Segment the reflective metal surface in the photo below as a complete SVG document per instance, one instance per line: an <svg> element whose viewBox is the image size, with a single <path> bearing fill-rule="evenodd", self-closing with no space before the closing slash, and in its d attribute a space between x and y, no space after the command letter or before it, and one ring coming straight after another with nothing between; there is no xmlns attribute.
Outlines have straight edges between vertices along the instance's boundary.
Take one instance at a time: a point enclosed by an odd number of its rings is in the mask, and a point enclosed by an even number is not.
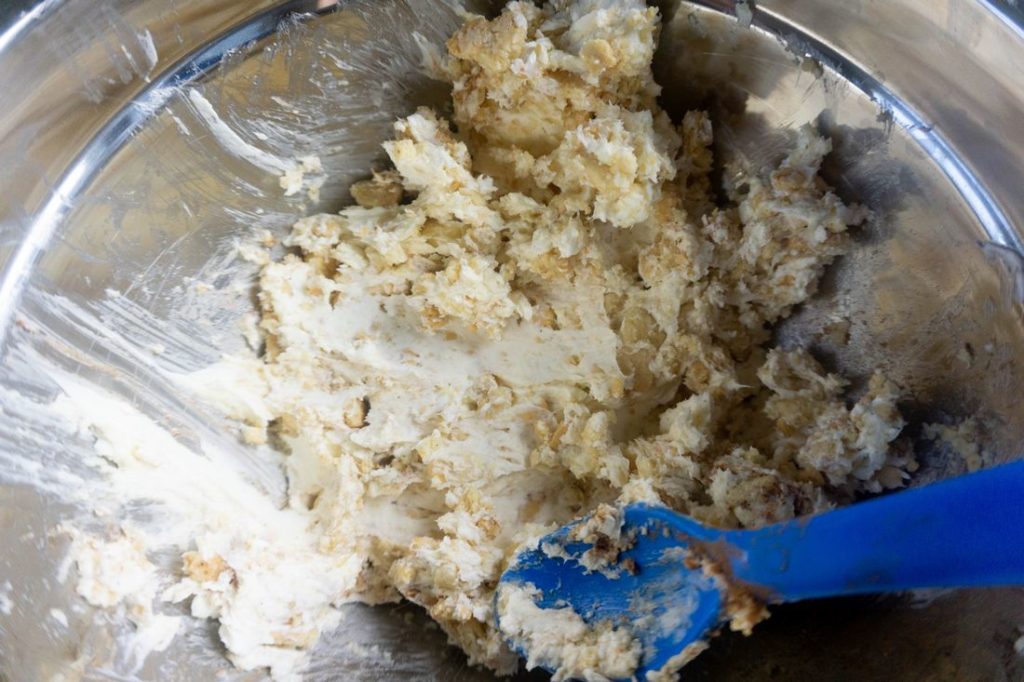
<svg viewBox="0 0 1024 682"><path fill-rule="evenodd" d="M218 422L169 393L138 358L138 349L158 341L169 349L162 361L180 369L203 366L222 348L241 344L236 322L251 307L250 290L233 285L248 266L233 262L235 242L265 228L280 234L301 214L343 206L349 183L383 160L379 147L393 119L420 104L442 105L447 90L421 70L421 43L439 44L459 21L456 0L353 0L342 4L261 0L52 0L4 7L0 49L0 318L4 340L3 385L44 394L51 390L18 350L26 346L127 396L168 423L215 431ZM670 113L704 105L714 112L719 151L756 165L780 156L795 127L813 121L836 141L825 175L844 197L870 206L875 219L857 235L858 247L831 270L819 296L780 327L779 343L806 343L832 365L857 378L880 366L907 390L912 435L924 421L979 414L989 449L1005 460L1024 452L1024 414L1018 392L1024 384L1024 271L1018 251L1024 238L1024 36L1019 11L1008 5L970 0L762 0L749 28L737 22L731 0L659 3L666 21L655 69ZM1024 679L1024 664L1012 647L1024 624L1024 596L1017 589L800 605L781 609L751 638L725 636L687 670L687 679L742 680ZM110 634L123 625L99 620L56 575L65 544L47 534L71 505L0 470L0 583L11 580L17 600L9 615L0 611L0 679L33 680L76 671L85 679L124 679L133 667ZM471 671L414 609L353 607L351 616L317 648L311 679L489 679L487 672ZM227 148L189 92L194 86L239 139L277 159L317 153L329 172L319 202L283 196L274 174ZM134 674L143 679L204 679L228 669L210 627L197 627ZM10 428L0 433L0 449L29 452L48 468L71 466L79 443L69 433L52 438ZM914 483L958 473L959 461L921 442L922 469ZM351 654L350 641L380 645L394 654L389 661L367 661ZM63 296L104 322L90 327L56 304L50 294ZM69 612L69 628L55 628L46 616L53 607ZM261 680L262 673L228 673L229 678ZM109 305L111 290L134 307ZM850 319L848 332L834 333L839 317ZM197 281L212 289L200 297Z"/></svg>

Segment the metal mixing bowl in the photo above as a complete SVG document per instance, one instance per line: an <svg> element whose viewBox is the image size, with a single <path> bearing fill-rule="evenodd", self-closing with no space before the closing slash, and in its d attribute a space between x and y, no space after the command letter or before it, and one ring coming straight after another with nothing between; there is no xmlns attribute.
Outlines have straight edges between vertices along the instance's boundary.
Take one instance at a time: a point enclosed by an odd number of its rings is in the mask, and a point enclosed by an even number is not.
<svg viewBox="0 0 1024 682"><path fill-rule="evenodd" d="M7 0L0 8L0 321L4 342L0 379L7 390L44 397L55 390L27 359L26 348L123 395L166 423L216 431L219 422L175 395L138 358L155 342L167 347L159 361L179 370L200 367L241 342L235 322L252 307L249 289L230 285L248 266L232 262L235 240L265 228L283 234L298 214L336 209L347 201L347 186L377 163L392 120L421 104L443 106L446 87L422 74L420 42L441 43L459 22L456 0L275 1L271 0ZM844 198L869 205L876 218L857 234L857 248L829 272L820 295L779 328L779 344L806 343L832 366L857 379L879 366L906 389L911 436L924 421L979 414L989 451L1006 460L1024 451L1024 337L1022 245L1024 227L1024 18L1015 4L985 0L759 0L748 28L749 5L728 0L659 4L666 20L656 67L665 105L674 116L694 105L712 109L722 155L745 155L755 164L778 158L796 126L812 121L836 141L824 174ZM1013 650L1024 623L1024 591L1002 589L825 602L783 607L751 637L724 636L685 673L693 680L1024 680L1024 660ZM26 424L6 391L0 407L0 582L11 581L16 603L0 620L0 679L127 679L133 663L110 634L126 626L91 612L56 575L66 542L46 534L72 508L16 473L12 458L35 461L44 473L75 468L75 454L88 444ZM352 607L350 617L316 649L310 679L491 679L486 672L472 671L414 607ZM143 679L210 679L228 669L210 625L200 623L133 674ZM267 158L319 154L329 174L318 203L282 195ZM922 442L918 484L963 471L959 460ZM198 89L238 140L270 156L245 156L188 94ZM394 656L369 662L351 654L350 641L380 645ZM70 614L68 627L55 627L46 614L58 606ZM837 315L852 321L847 334L833 334ZM262 680L263 673L226 673L228 679ZM213 286L200 297L190 282Z"/></svg>

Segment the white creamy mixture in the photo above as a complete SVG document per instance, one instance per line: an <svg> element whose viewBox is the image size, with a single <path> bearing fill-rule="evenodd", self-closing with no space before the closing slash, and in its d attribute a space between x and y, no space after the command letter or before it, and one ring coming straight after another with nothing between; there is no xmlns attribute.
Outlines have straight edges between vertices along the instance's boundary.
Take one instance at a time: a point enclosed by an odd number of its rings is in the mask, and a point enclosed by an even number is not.
<svg viewBox="0 0 1024 682"><path fill-rule="evenodd" d="M113 419L88 395L78 422L95 433L130 494L172 500L191 530L176 579L157 598L189 602L194 616L216 619L229 656L242 669L269 667L280 680L296 675L319 634L337 623L337 604L410 600L423 606L473 662L507 675L519 662L494 625L496 581L516 551L603 503L659 502L715 526L749 527L824 510L855 495L900 486L915 462L888 447L902 429L895 387L879 374L852 408L844 398L844 379L827 373L805 351L766 350L770 326L811 295L824 268L847 247L846 229L864 220L865 211L845 205L816 174L830 142L803 128L790 155L775 169L752 169L721 206L710 189L712 126L705 112L690 112L676 125L658 106L650 67L659 27L657 11L638 0L556 0L542 7L514 1L493 21L471 16L450 40L442 67L453 86L452 121L426 108L396 122L394 139L384 145L394 166L351 188L356 204L338 213L301 218L284 242L295 252L262 266L258 292L261 316L253 340L263 353L231 357L177 381L240 421L243 441L274 446L286 454L287 504L280 510L253 486L226 480L214 457L193 452L124 405ZM608 626L586 627L575 613L544 611L520 593L517 628L545 634L529 662L598 676L629 677L639 658L635 642ZM96 604L153 600L148 567L130 532L74 544L82 594ZM94 585L115 555L132 558L120 570L140 587L129 596ZM318 165L305 159L283 182L293 192Z"/></svg>
<svg viewBox="0 0 1024 682"><path fill-rule="evenodd" d="M588 625L571 607L543 609L536 604L541 592L533 586L506 585L499 592L497 607L501 615L502 630L521 645L527 657L527 667L543 666L554 671L553 682L569 679L582 679L592 682L630 677L639 665L642 652L640 642L634 638L628 627L616 627L607 620Z"/></svg>

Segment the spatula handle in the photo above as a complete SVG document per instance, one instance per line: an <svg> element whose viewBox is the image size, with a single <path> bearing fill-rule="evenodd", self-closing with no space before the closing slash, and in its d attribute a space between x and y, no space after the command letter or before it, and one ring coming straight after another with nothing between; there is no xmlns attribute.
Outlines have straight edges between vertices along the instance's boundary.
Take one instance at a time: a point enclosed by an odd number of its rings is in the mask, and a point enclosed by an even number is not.
<svg viewBox="0 0 1024 682"><path fill-rule="evenodd" d="M807 519L801 519L753 531L726 532L726 539L746 553L732 560L735 577L771 588L776 602L848 594L901 591L914 588L1013 585L1024 585L1024 460L924 487L898 492Z"/></svg>

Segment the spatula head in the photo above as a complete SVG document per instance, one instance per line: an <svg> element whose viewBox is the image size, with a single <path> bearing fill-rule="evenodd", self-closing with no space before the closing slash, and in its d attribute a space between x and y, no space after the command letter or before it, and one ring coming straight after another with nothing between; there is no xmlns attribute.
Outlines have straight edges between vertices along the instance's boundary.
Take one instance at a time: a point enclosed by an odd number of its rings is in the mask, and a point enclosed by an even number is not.
<svg viewBox="0 0 1024 682"><path fill-rule="evenodd" d="M631 675L618 678L644 680L651 673L698 653L722 619L723 595L718 581L706 575L694 558L693 547L716 541L718 533L660 507L632 505L620 510L604 509L616 516L596 520L602 511L568 525L543 538L536 548L521 552L500 580L496 611L499 629L502 625L502 594L511 588L528 588L537 606L547 610L571 607L589 627L608 621L614 629L627 628L640 645L639 665ZM502 630L515 650L530 659L531 638L518 631L518 625ZM534 656L534 663L555 673L564 662ZM563 674L574 674L563 666Z"/></svg>

